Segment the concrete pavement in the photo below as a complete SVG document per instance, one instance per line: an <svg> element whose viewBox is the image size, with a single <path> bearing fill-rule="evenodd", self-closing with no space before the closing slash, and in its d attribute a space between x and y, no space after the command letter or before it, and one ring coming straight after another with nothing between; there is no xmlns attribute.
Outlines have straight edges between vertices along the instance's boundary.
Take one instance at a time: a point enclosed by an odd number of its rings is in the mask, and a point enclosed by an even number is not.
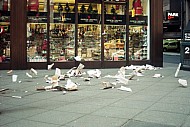
<svg viewBox="0 0 190 127"><path fill-rule="evenodd" d="M134 79L129 81L128 85L119 84L115 87L119 87L122 85L126 86L132 89L132 92L128 92L119 90L117 88L102 90L101 82L106 81L113 82L116 80L112 78L106 78L103 76L117 74L119 68L115 69L100 69L102 73L100 79L94 78L87 82L83 81L83 78L77 77L72 77L71 80L80 84L78 87L78 91L70 91L65 94L61 91L54 92L52 91L36 91L36 86L45 86L50 84L45 83L44 76L47 75L54 75L55 70L38 70L38 75L33 78L26 77L25 73L30 71L28 70L13 70L13 74L18 75L18 82L12 82L11 75L7 74L7 70L0 70L0 88L9 88L9 90L1 94L0 101L0 126L3 127L190 127L190 87L184 88L179 85L178 80L180 78L184 79L190 82L190 71L180 70L178 78L173 77L179 62L173 62L164 55L164 66L162 69L154 70L145 70L142 77L134 77ZM151 77L155 74L160 74L164 77L156 78ZM58 83L61 85L67 84L65 80ZM126 74L132 73L132 70L126 70ZM14 98L8 96L20 96L23 98ZM61 69L62 73L65 73L69 70ZM88 69L83 69L84 73L88 71Z"/></svg>

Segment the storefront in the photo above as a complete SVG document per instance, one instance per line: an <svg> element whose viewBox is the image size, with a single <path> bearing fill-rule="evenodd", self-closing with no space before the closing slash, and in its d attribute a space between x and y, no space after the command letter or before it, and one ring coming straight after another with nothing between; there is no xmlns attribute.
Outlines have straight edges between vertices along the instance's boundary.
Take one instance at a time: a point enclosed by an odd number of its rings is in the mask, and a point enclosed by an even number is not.
<svg viewBox="0 0 190 127"><path fill-rule="evenodd" d="M3 32L1 32L1 52L0 69L25 69L29 68L46 69L48 64L55 63L54 67L65 68L70 68L79 64L80 62L84 64L86 68L106 68L119 67L134 64L142 65L143 64L151 64L155 66L163 66L162 45L163 27L162 23L163 19L162 5L162 1L154 0L72 0L2 0L2 2L7 3L6 7L0 7L0 16L1 14L0 23ZM81 61L76 61L76 56L81 58Z"/></svg>

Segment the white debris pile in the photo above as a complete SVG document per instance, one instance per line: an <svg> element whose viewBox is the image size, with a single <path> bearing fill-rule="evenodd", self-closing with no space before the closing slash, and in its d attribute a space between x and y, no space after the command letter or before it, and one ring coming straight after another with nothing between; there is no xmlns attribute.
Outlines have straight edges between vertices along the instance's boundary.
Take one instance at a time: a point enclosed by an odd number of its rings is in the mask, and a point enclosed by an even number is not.
<svg viewBox="0 0 190 127"><path fill-rule="evenodd" d="M187 87L187 80L182 79L178 79L179 84L183 87Z"/></svg>
<svg viewBox="0 0 190 127"><path fill-rule="evenodd" d="M94 69L96 70L91 70L87 71L87 75L88 74L90 78L95 78L93 77L97 78L100 78L101 74L101 71L98 69Z"/></svg>
<svg viewBox="0 0 190 127"><path fill-rule="evenodd" d="M84 65L80 63L78 66L79 67L74 67L70 69L67 73L68 76L71 77L76 76L74 77L79 77L83 75L83 72L82 72L84 68Z"/></svg>
<svg viewBox="0 0 190 127"><path fill-rule="evenodd" d="M69 91L74 91L78 90L78 85L70 80L69 78L67 81L67 84L65 85L65 89Z"/></svg>
<svg viewBox="0 0 190 127"><path fill-rule="evenodd" d="M95 78L95 80L99 80L102 76L102 72L98 69L89 70L86 72L83 70L85 66L81 63L77 66L79 67L75 67L71 68L68 72L62 73L61 69L55 67L55 71L52 76L45 75L44 78L45 82L43 82L49 85L42 84L42 86L36 88L37 91L41 90L46 91L63 91L63 95L64 94L68 93L65 91L77 91L80 84L76 83L73 79L79 79L79 77L83 79L83 81L88 81L89 85L92 78ZM105 75L102 79L108 78L109 81L102 81L101 79L101 89L105 90L106 89L114 89L122 91L131 92L132 92L132 89L127 86L130 86L131 81L132 82L136 80L133 80L137 77L141 77L145 75L147 70L151 70L155 71L159 69L151 65L145 64L147 65L137 66L138 65L123 66L117 71L115 75ZM30 72L26 72L26 76L30 78L32 78L38 75L37 79L39 76L38 71L31 67ZM10 70L6 73L12 75L12 80L13 82L17 82L18 75L14 74L13 75L13 70ZM183 87L187 87L187 80L182 79L178 79L178 83ZM152 76L154 78L159 78L164 77L162 74L156 73ZM176 69L175 77L177 77L180 70L181 64L181 62L178 66L177 71ZM50 64L52 65L48 65L48 70L51 70L54 65L54 63ZM80 57L75 57L76 61L80 61ZM109 78L110 78L114 79L113 83ZM128 74L125 73L129 70ZM151 79L151 75L149 75ZM87 75L84 77L82 76ZM67 80L65 79L68 78Z"/></svg>

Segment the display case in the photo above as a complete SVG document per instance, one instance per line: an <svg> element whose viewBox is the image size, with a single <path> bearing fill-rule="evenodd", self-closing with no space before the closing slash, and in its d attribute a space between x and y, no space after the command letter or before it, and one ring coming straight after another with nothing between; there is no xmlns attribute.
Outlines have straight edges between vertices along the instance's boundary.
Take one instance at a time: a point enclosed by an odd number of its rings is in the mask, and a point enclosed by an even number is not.
<svg viewBox="0 0 190 127"><path fill-rule="evenodd" d="M149 47L150 47L148 38L149 34L148 16L148 11L147 0L130 0L129 13L130 14L129 17L129 59L132 60L148 60L149 58Z"/></svg>
<svg viewBox="0 0 190 127"><path fill-rule="evenodd" d="M69 60L74 60L72 59L75 55L74 51L75 45L75 35L74 33L75 29L74 25L70 24L54 23L53 22L50 26L50 61L55 62L61 62Z"/></svg>
<svg viewBox="0 0 190 127"><path fill-rule="evenodd" d="M78 41L77 39L78 47L78 55L81 56L84 61L90 61L101 60L101 4L97 3L79 3L78 6Z"/></svg>
<svg viewBox="0 0 190 127"><path fill-rule="evenodd" d="M104 6L104 60L107 61L121 61L126 60L126 21L126 1L124 0L105 0L104 3L105 3Z"/></svg>
<svg viewBox="0 0 190 127"><path fill-rule="evenodd" d="M5 10L5 8L0 9L0 15L1 13L0 20L0 63L6 63L10 62L10 11L8 11L8 8L11 6L7 4L5 5L7 6Z"/></svg>
<svg viewBox="0 0 190 127"><path fill-rule="evenodd" d="M129 37L129 56L130 60L146 60L148 58L147 55L147 31L146 26L130 26Z"/></svg>
<svg viewBox="0 0 190 127"><path fill-rule="evenodd" d="M63 1L51 0L50 5L50 29L49 34L50 58L50 62L58 62L73 61L75 56L75 4L74 2L76 1Z"/></svg>
<svg viewBox="0 0 190 127"><path fill-rule="evenodd" d="M125 55L126 39L126 31L125 33L126 26L124 25L105 25L104 32L105 30L104 41L104 57L105 55L104 59L107 60L112 60L116 61L119 60L123 60L125 59Z"/></svg>

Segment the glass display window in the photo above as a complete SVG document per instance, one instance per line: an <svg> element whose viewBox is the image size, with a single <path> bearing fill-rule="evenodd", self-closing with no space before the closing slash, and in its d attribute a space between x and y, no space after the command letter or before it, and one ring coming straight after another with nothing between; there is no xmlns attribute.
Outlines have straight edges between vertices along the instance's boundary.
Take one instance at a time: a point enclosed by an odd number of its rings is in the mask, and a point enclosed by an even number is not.
<svg viewBox="0 0 190 127"><path fill-rule="evenodd" d="M50 3L50 29L49 33L50 49L50 61L53 62L59 62L71 61L75 60L73 59L75 55L75 0L62 1L60 0L51 0Z"/></svg>
<svg viewBox="0 0 190 127"><path fill-rule="evenodd" d="M104 32L105 30L104 37L104 59L107 60L111 61L126 60L125 51L126 53L126 31L125 33L126 29L126 25L105 25Z"/></svg>
<svg viewBox="0 0 190 127"><path fill-rule="evenodd" d="M69 24L55 23L51 23L50 26L50 61L53 62L57 62L72 61L75 55L75 25L73 24Z"/></svg>
<svg viewBox="0 0 190 127"><path fill-rule="evenodd" d="M78 56L81 56L85 61L89 61L100 60L101 56L101 40L100 31L101 27L100 25L90 24L86 25L88 24L83 24L81 25L82 24L78 25Z"/></svg>
<svg viewBox="0 0 190 127"><path fill-rule="evenodd" d="M79 3L78 6L78 40L77 38L78 50L77 48L78 54L76 55L81 56L81 58L85 61L100 61L101 59L101 4L97 3Z"/></svg>
<svg viewBox="0 0 190 127"><path fill-rule="evenodd" d="M28 62L47 62L47 52L48 48L47 35L47 1L45 0L27 0L27 38L27 58Z"/></svg>
<svg viewBox="0 0 190 127"><path fill-rule="evenodd" d="M10 62L10 0L1 0L0 3L0 63L6 63Z"/></svg>
<svg viewBox="0 0 190 127"><path fill-rule="evenodd" d="M126 20L126 1L124 0L105 0L104 9L104 40L104 60L107 61L121 61L126 60Z"/></svg>
<svg viewBox="0 0 190 127"><path fill-rule="evenodd" d="M150 55L149 51L150 51L150 33L149 19L149 0L130 0L129 7L130 10L129 11L130 16L129 17L129 59L132 60L149 60Z"/></svg>

